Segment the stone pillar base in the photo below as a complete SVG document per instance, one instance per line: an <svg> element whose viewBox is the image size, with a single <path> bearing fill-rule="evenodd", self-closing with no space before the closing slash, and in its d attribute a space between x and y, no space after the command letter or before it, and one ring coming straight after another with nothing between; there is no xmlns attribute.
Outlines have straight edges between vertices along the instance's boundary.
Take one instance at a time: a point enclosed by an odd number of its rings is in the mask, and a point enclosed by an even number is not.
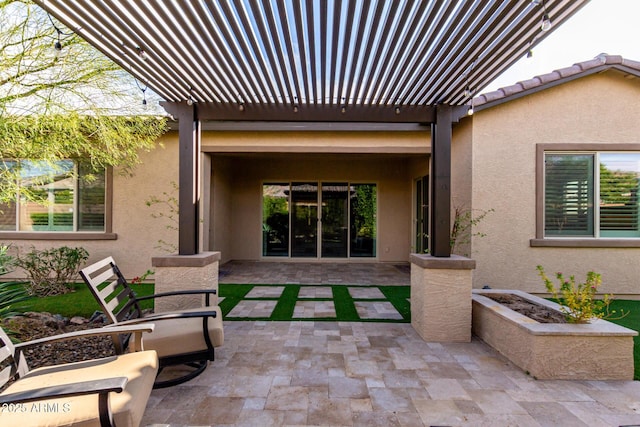
<svg viewBox="0 0 640 427"><path fill-rule="evenodd" d="M412 326L425 341L432 342L470 342L471 338L472 314L472 271L475 267L475 260L455 255L448 257L434 257L430 255L411 254L411 310Z"/></svg>
<svg viewBox="0 0 640 427"><path fill-rule="evenodd" d="M196 289L213 289L218 290L218 280L220 252L205 252L200 254L190 255L171 255L152 258L152 265L155 269L155 292L157 293ZM180 296L159 298L155 300L155 313L202 307L204 303L204 296L188 296ZM211 295L210 304L217 305L217 295Z"/></svg>

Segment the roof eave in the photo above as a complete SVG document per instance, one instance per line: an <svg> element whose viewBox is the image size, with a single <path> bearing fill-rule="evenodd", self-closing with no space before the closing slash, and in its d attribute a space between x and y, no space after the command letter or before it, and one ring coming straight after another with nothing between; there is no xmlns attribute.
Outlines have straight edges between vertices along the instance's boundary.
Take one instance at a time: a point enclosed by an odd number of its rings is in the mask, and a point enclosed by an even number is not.
<svg viewBox="0 0 640 427"><path fill-rule="evenodd" d="M599 66L589 68L577 73L558 78L527 89L523 89L495 99L478 104L477 102L488 95L481 95L474 99L474 111L478 112L509 102L567 83L571 81L586 77L590 75L596 74L612 70L616 70L640 78L640 70L627 65L623 62L614 64L609 64L605 63ZM515 85L522 85L524 82L520 82ZM506 90L503 88L495 92ZM555 71L561 74L562 70Z"/></svg>

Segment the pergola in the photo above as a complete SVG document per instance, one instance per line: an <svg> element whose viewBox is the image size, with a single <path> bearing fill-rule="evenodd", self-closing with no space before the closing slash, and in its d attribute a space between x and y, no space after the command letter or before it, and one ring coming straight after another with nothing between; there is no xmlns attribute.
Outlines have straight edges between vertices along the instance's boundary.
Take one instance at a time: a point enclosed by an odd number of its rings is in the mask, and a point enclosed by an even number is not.
<svg viewBox="0 0 640 427"><path fill-rule="evenodd" d="M232 127L271 122L322 123L348 122L361 127L366 123L413 124L431 125L432 144L431 153L430 254L439 257L449 257L451 145L452 125L468 112L473 96L588 2L586 0L216 0L34 0L38 4L134 76L162 97L164 108L179 120L179 255L198 254L198 225L200 125L202 121L221 121Z"/></svg>

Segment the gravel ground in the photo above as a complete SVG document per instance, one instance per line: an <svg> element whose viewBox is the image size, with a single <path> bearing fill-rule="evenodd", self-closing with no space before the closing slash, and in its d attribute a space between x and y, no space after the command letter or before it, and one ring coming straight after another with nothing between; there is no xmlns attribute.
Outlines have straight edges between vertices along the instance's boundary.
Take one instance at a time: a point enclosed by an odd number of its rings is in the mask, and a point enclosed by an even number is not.
<svg viewBox="0 0 640 427"><path fill-rule="evenodd" d="M30 347L25 352L25 356L30 369L45 366L110 356L115 354L113 343L109 336L81 338L72 340ZM22 342L85 329L102 327L104 324L101 317L91 322L86 319L80 318L67 319L47 313L25 313L25 315L12 318L4 321L3 328L6 332L11 332L14 338Z"/></svg>

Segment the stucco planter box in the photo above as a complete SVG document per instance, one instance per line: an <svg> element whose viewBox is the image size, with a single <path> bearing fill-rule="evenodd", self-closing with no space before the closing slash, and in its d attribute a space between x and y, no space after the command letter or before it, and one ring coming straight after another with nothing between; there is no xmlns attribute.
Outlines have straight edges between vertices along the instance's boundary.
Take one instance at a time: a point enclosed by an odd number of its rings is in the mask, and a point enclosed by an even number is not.
<svg viewBox="0 0 640 427"><path fill-rule="evenodd" d="M634 369L633 352L633 339L637 332L603 320L596 320L587 324L553 323L540 323L514 311L484 295L491 293L514 294L533 302L559 311L559 304L516 290L472 290L472 332L534 378L542 379L595 380L633 380Z"/></svg>

